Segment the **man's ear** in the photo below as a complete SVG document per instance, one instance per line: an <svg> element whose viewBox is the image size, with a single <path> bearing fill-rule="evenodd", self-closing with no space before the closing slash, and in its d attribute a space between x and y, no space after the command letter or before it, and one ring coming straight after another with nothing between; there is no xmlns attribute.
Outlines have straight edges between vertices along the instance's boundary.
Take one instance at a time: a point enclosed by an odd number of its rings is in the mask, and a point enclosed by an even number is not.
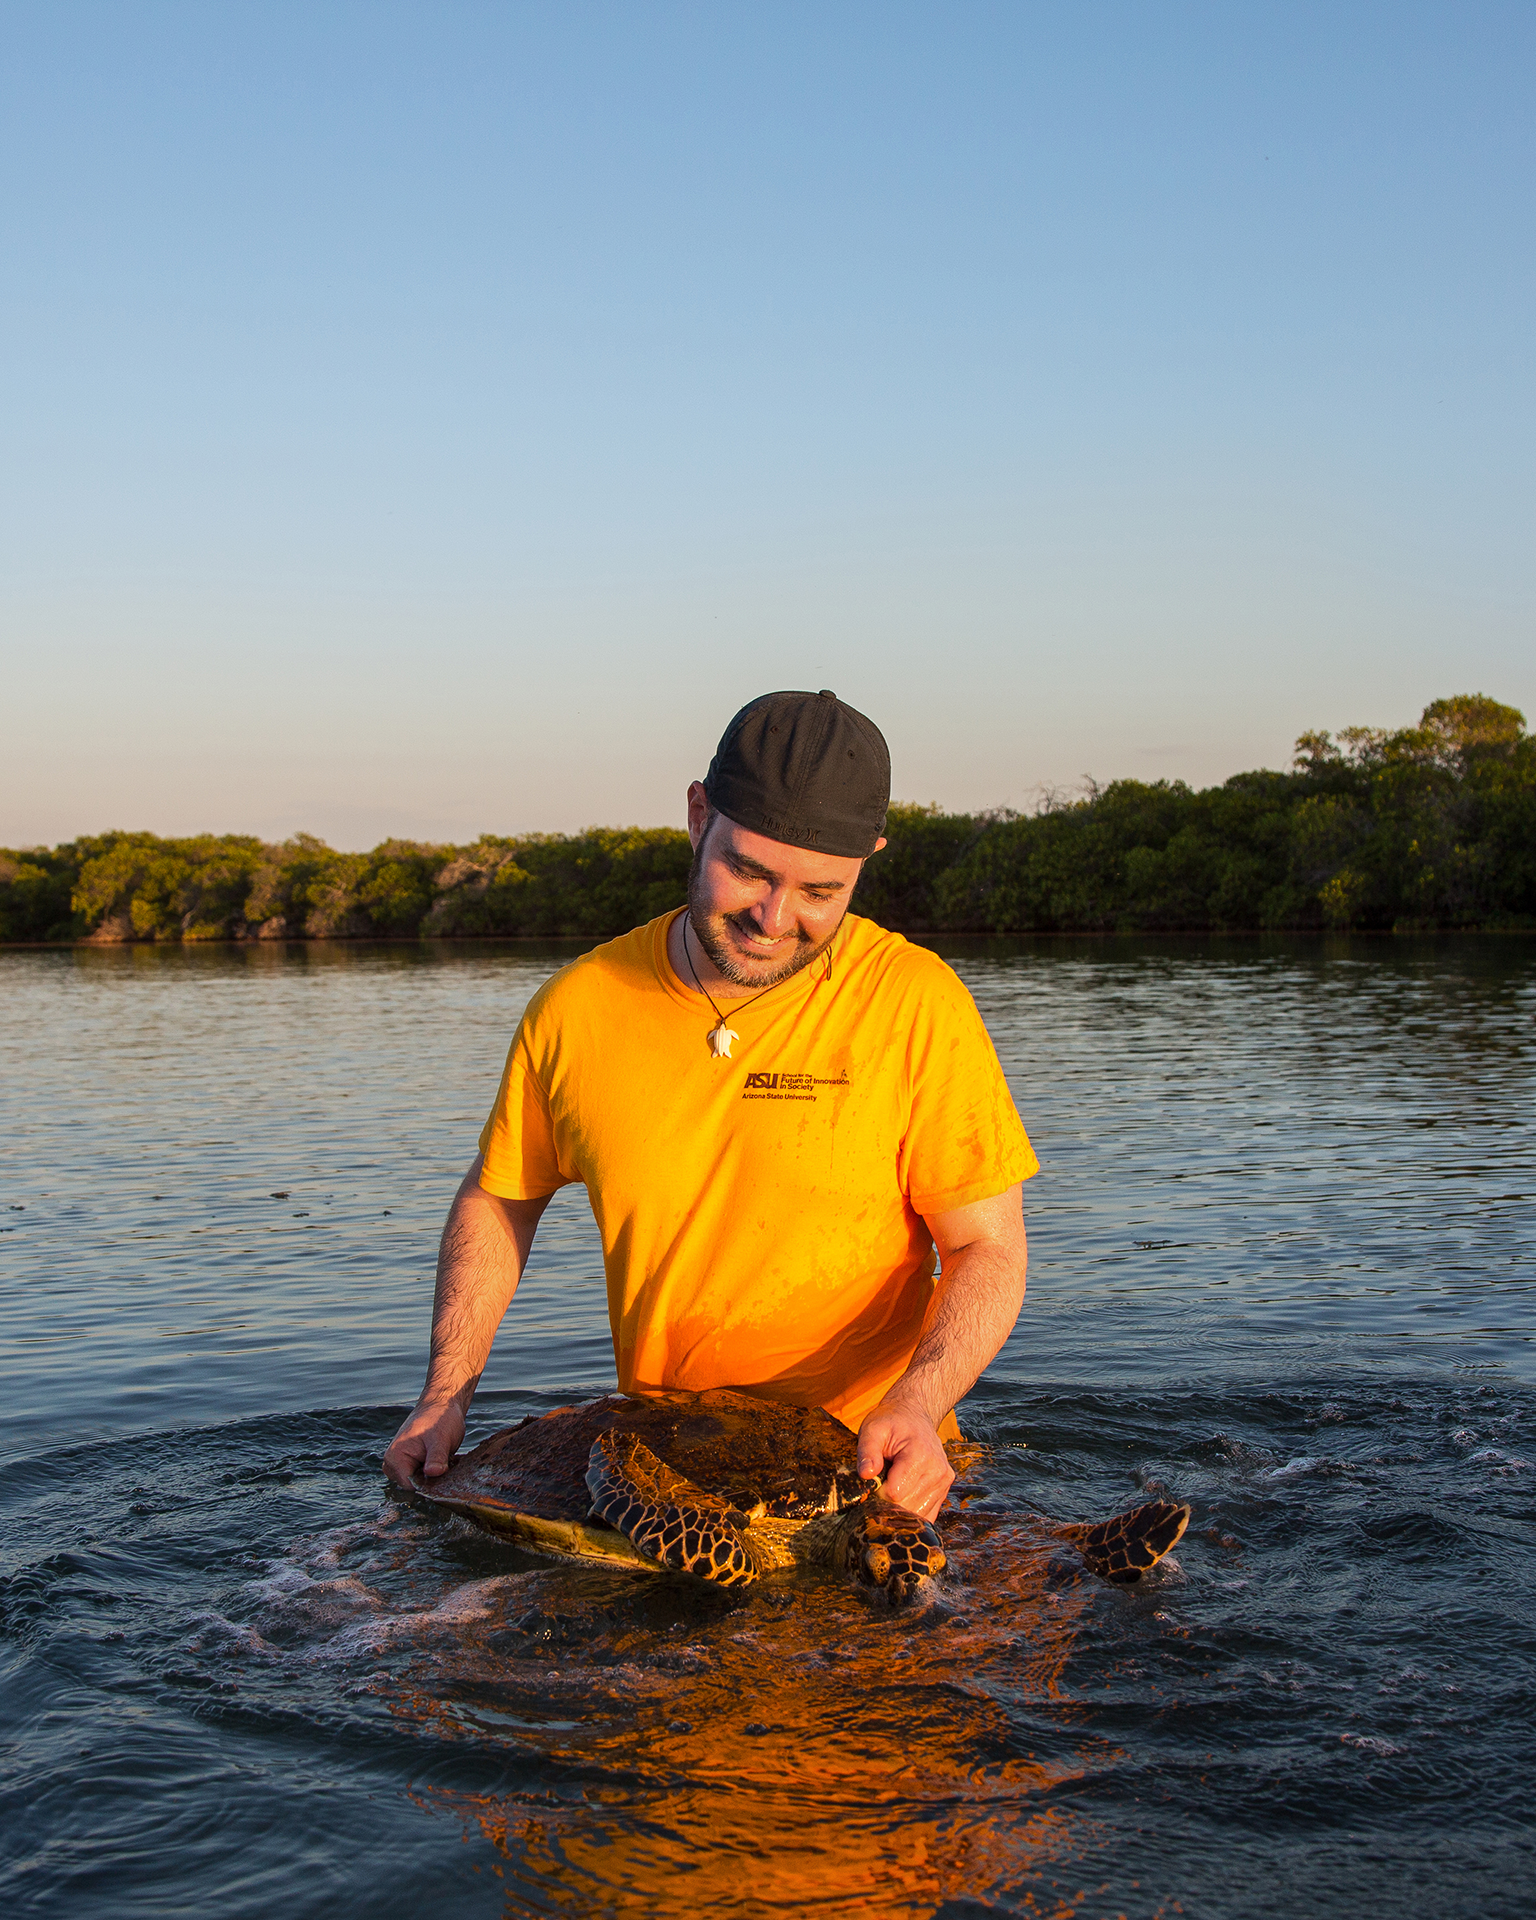
<svg viewBox="0 0 1536 1920"><path fill-rule="evenodd" d="M709 802L702 782L694 780L687 789L688 831L692 847L696 851L707 827L710 816Z"/></svg>

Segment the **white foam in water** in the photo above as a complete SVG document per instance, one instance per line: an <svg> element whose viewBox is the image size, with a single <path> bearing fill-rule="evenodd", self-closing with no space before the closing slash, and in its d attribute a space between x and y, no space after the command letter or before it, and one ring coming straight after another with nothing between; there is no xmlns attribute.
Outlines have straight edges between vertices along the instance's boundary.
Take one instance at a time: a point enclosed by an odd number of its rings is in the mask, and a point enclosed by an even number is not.
<svg viewBox="0 0 1536 1920"><path fill-rule="evenodd" d="M1259 1480L1271 1483L1294 1479L1319 1470L1325 1463L1322 1457L1308 1456L1298 1456L1279 1466L1259 1474Z"/></svg>
<svg viewBox="0 0 1536 1920"><path fill-rule="evenodd" d="M374 1537L373 1528L354 1527L334 1530L296 1544L289 1555L271 1563L268 1574L244 1584L269 1631L309 1633L301 1651L304 1660L346 1660L396 1641L452 1630L492 1616L498 1594L530 1577L520 1571L468 1581L452 1587L430 1604L393 1602L356 1574L327 1573L321 1578L307 1570L304 1561L328 1570L338 1566L342 1552ZM269 1640L256 1633L253 1642L264 1652L274 1651Z"/></svg>
<svg viewBox="0 0 1536 1920"><path fill-rule="evenodd" d="M268 1658L281 1658L281 1651L269 1642L253 1627L246 1623L235 1622L216 1612L194 1614L188 1623L195 1631L191 1644L194 1650L206 1652L237 1652L244 1655Z"/></svg>

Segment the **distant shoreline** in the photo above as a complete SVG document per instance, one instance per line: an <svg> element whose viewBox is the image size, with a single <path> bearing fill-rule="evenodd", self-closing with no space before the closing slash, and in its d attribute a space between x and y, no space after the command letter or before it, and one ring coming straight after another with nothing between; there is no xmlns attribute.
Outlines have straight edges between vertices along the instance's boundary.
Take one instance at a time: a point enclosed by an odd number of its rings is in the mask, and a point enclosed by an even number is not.
<svg viewBox="0 0 1536 1920"><path fill-rule="evenodd" d="M1480 940L1536 937L1536 922L1487 925L1355 928L1297 927L1022 930L1007 932L916 932L894 925L888 929L932 951L975 950L1050 941L1093 943L1169 941L1179 943L1226 940L1241 942L1407 941L1417 939L1457 939ZM0 940L0 952L187 953L193 951L287 952L295 947L356 950L375 947L510 946L536 950L587 951L629 929L611 935L504 935L500 934L315 936L266 941L233 938L181 941L73 939L67 940Z"/></svg>
<svg viewBox="0 0 1536 1920"><path fill-rule="evenodd" d="M1290 772L1256 770L1199 791L1178 782L1124 780L1045 800L1035 813L954 814L910 803L890 807L887 846L864 866L852 906L885 926L922 939L1199 934L1507 932L1536 930L1536 745L1518 711L1477 693L1431 702L1417 727L1392 732L1360 727L1301 735ZM47 848L0 851L0 945L274 944L374 940L604 940L684 902L692 847L679 828L591 828L580 834L485 835L464 846L391 839L367 853L343 853L304 833L278 845L247 835L162 836L116 831Z"/></svg>

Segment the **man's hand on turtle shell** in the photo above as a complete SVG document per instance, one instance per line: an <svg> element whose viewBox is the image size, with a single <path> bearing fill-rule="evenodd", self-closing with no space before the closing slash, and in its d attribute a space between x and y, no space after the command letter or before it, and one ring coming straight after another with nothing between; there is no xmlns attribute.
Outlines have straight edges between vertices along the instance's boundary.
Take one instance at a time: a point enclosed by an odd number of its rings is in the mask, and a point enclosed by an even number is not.
<svg viewBox="0 0 1536 1920"><path fill-rule="evenodd" d="M942 1507L955 1476L932 1421L921 1410L897 1401L877 1406L863 1421L858 1436L858 1471L863 1477L883 1476L886 1498L927 1520L933 1520Z"/></svg>
<svg viewBox="0 0 1536 1920"><path fill-rule="evenodd" d="M382 1457L386 1476L397 1486L410 1488L416 1475L429 1479L440 1476L447 1468L465 1433L465 1415L456 1400L419 1405L402 1425Z"/></svg>

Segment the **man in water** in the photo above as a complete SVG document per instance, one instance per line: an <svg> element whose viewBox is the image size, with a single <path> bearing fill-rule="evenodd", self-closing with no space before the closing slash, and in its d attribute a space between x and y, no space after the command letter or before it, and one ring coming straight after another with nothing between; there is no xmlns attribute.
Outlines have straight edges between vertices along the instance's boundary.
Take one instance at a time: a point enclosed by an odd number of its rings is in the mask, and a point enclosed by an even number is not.
<svg viewBox="0 0 1536 1920"><path fill-rule="evenodd" d="M584 1183L601 1235L620 1390L734 1388L797 1405L824 1407L859 1433L859 1471L884 1475L889 1498L931 1520L954 1478L942 1442L957 1433L952 1410L1002 1346L1022 1307L1027 1259L1020 1186L1038 1167L974 1002L938 957L846 911L864 859L884 845L890 757L870 720L827 692L765 694L731 720L704 781L687 791L693 856L687 906L591 951L552 977L530 1002L513 1043L496 1101L442 1234L426 1386L383 1458L395 1483L442 1474L463 1437L467 1409L551 1195L564 1184Z"/></svg>

